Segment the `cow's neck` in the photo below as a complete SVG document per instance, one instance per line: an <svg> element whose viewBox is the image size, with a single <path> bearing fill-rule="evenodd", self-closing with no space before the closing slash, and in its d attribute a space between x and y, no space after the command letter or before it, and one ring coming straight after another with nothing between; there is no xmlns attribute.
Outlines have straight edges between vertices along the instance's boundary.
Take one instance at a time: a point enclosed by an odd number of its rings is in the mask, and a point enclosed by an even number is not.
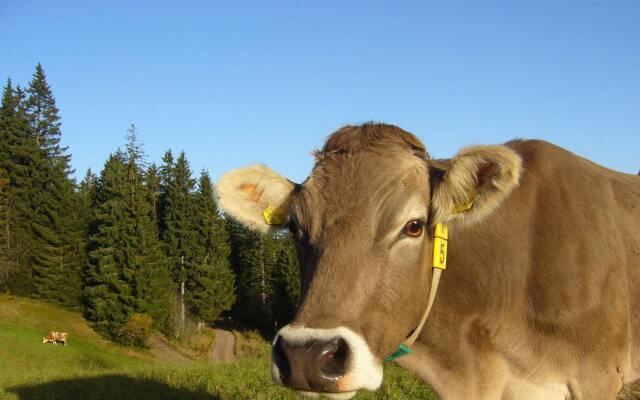
<svg viewBox="0 0 640 400"><path fill-rule="evenodd" d="M483 347L481 342L486 342L490 346L490 336L482 322L486 319L488 310L509 308L500 302L505 297L503 292L507 286L499 277L492 277L487 270L495 260L492 253L471 258L465 254L465 243L478 243L480 236L490 241L498 240L500 233L481 222L476 226L462 230L450 228L449 238L448 265L442 276L433 307L425 324L412 349L412 354L395 361L402 367L414 373L439 393L452 393L454 382L459 382L462 375L475 376L474 366L468 365L471 353L475 353L477 345ZM465 398L465 388L461 387L459 393L451 398Z"/></svg>

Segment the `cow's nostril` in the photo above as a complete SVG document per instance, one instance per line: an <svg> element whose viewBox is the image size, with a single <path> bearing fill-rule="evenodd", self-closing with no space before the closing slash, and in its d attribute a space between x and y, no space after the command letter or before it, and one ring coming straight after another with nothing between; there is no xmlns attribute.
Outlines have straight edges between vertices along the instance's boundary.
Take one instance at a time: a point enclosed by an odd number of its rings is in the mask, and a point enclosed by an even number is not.
<svg viewBox="0 0 640 400"><path fill-rule="evenodd" d="M346 340L340 337L324 341L314 339L302 342L290 341L281 336L274 343L272 354L273 363L278 375L273 375L280 384L302 391L327 392L339 391L339 381L347 372L350 350Z"/></svg>
<svg viewBox="0 0 640 400"><path fill-rule="evenodd" d="M324 344L320 353L319 361L320 373L324 379L335 381L341 378L346 373L348 357L350 353L348 343L342 338L336 338Z"/></svg>
<svg viewBox="0 0 640 400"><path fill-rule="evenodd" d="M273 347L272 354L272 359L279 371L282 383L289 380L291 369L287 354L284 348L284 344L282 338L278 337Z"/></svg>

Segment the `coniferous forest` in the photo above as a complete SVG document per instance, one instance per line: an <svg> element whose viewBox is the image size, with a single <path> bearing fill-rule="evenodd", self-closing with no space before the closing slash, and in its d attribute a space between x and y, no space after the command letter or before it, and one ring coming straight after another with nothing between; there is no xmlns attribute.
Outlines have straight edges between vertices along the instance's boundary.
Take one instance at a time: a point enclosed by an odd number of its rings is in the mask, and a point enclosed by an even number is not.
<svg viewBox="0 0 640 400"><path fill-rule="evenodd" d="M287 235L263 236L247 230L221 215L216 205L212 179L207 171L192 172L185 153L168 150L158 163L147 159L138 140L135 126L123 127L123 144L105 160L101 171L87 171L79 182L71 166L71 149L61 146L62 127L56 103L42 66L38 64L30 82L22 86L8 79L3 88L0 116L0 290L44 300L83 312L96 330L114 340L127 343L126 327L133 322L142 320L168 335L179 336L186 323L212 323L223 319L246 328L270 332L287 323L293 315L299 292L299 271L293 245Z"/></svg>

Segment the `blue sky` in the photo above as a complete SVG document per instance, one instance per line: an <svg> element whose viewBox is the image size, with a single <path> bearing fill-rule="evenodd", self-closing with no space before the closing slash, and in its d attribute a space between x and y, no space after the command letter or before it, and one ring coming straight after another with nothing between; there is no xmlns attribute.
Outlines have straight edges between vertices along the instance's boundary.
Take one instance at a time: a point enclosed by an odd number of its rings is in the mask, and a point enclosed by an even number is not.
<svg viewBox="0 0 640 400"><path fill-rule="evenodd" d="M529 2L409 1L123 1L60 1L0 0L0 78L26 84L37 61L43 64L63 118L63 142L71 148L73 166L81 176L88 166L99 171L109 153L122 143L129 123L136 123L150 161L158 161L165 149L185 150L194 170L208 169L215 178L230 168L261 161L297 181L304 179L312 166L310 150L321 146L327 135L344 124L375 120L396 124L420 136L433 156L450 157L463 145L501 142L516 137L546 139L610 168L635 173L640 167L640 1L533 1Z"/></svg>

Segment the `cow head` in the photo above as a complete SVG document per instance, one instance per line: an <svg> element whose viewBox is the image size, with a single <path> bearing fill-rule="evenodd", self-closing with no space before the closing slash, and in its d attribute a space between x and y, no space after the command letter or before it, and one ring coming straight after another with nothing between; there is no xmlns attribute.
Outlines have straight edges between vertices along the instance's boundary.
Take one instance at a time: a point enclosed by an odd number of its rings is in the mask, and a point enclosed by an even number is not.
<svg viewBox="0 0 640 400"><path fill-rule="evenodd" d="M217 186L219 204L225 212L248 227L264 232L280 229L289 229L296 243L301 266L302 294L296 318L278 333L274 341L272 371L274 380L298 391L313 395L323 394L333 398L350 398L359 389L376 390L382 382L382 362L414 330L426 307L431 280L432 226L436 221L459 227L474 223L490 214L518 183L521 162L516 153L504 146L490 146L467 148L450 161L431 161L423 145L415 136L396 127L382 124L367 124L360 126L347 126L331 135L323 149L316 154L316 163L308 179L302 184L295 184L262 165L249 166L224 174ZM466 205L463 211L457 210L461 205Z"/></svg>

